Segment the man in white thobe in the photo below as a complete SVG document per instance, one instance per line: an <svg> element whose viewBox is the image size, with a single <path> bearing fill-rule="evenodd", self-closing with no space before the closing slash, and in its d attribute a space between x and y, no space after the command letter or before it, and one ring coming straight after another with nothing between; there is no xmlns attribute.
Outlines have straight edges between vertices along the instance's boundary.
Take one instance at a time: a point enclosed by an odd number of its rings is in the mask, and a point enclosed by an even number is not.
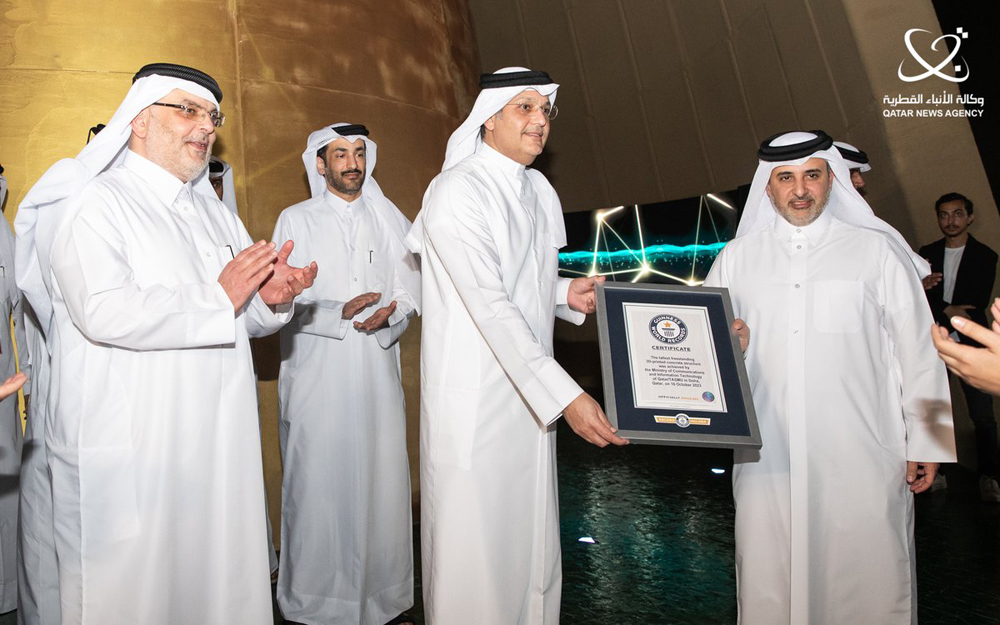
<svg viewBox="0 0 1000 625"><path fill-rule="evenodd" d="M279 430L283 464L281 558L277 597L284 618L303 623L384 624L413 606L412 526L404 399L402 391L398 339L419 307L420 275L414 258L402 241L411 224L383 194L372 175L376 162L376 146L362 125L338 124L312 132L302 157L313 198L285 209L277 220L274 237L296 241L292 262L301 254L333 269L322 276L298 299L295 319L281 330L282 361L279 377Z"/></svg>
<svg viewBox="0 0 1000 625"><path fill-rule="evenodd" d="M238 218L221 205L203 174L223 116L217 110L222 94L212 77L184 66L154 63L136 73L133 86L105 130L74 159L61 160L46 173L22 202L25 253L36 262L23 276L29 297L39 298L38 283L49 294L52 376L46 433L52 489L63 623L271 623L259 430L248 337L276 331L292 314L291 300L312 282L316 266L296 270L286 263L293 244L253 243Z"/></svg>
<svg viewBox="0 0 1000 625"><path fill-rule="evenodd" d="M614 433L602 410L552 358L553 323L556 315L579 324L595 307L593 278L561 279L557 276L558 251L566 242L561 207L555 192L543 175L528 167L545 146L558 87L545 72L510 67L480 79L483 88L468 119L450 137L442 173L432 181L407 243L422 256L421 442L421 542L425 616L430 624L474 623L499 625L558 623L561 592L561 565L555 461L555 420L562 414L577 433L599 446L627 443Z"/></svg>
<svg viewBox="0 0 1000 625"><path fill-rule="evenodd" d="M208 173L210 184L218 197L226 207L234 213L238 215L233 170L229 163L216 156L210 158Z"/></svg>
<svg viewBox="0 0 1000 625"><path fill-rule="evenodd" d="M51 374L50 359L40 321L29 303L24 311L27 352L31 366L30 399L27 406L21 462L18 534L18 620L21 625L45 625L61 623L57 565L54 532L51 484L48 473L48 454L45 442L46 412L49 406L48 393Z"/></svg>
<svg viewBox="0 0 1000 625"><path fill-rule="evenodd" d="M239 215L237 206L233 170L229 163L214 155L210 157L207 173L208 178L214 192L221 202L235 215ZM278 569L278 559L273 540L273 532L265 494L265 516L269 563L273 583L275 582ZM255 372L255 383L257 378Z"/></svg>
<svg viewBox="0 0 1000 625"><path fill-rule="evenodd" d="M736 451L733 482L736 510L736 565L740 622L746 625L876 623L883 625L916 623L916 602L913 530L913 495L929 488L938 464L956 459L947 378L930 341L931 317L919 278L930 270L893 228L876 217L851 184L847 167L825 132L782 133L764 142L759 153L761 159L736 236L716 259L704 285L728 287L736 315L746 321L750 334L746 363L764 447L757 451Z"/></svg>
<svg viewBox="0 0 1000 625"><path fill-rule="evenodd" d="M18 514L19 480L22 444L22 429L17 393L0 400L0 613L6 613L17 608L17 576L16 553ZM17 374L19 361L23 371L28 365L21 294L15 282L14 265L14 234L5 220L0 226L0 381ZM12 321L14 329L13 338L11 330ZM15 361L15 339L17 356ZM31 390L26 387L26 395Z"/></svg>
<svg viewBox="0 0 1000 625"><path fill-rule="evenodd" d="M863 174L872 170L868 156L865 152L846 142L835 141L834 145L849 169L850 180L853 186L863 198L867 194L866 185Z"/></svg>

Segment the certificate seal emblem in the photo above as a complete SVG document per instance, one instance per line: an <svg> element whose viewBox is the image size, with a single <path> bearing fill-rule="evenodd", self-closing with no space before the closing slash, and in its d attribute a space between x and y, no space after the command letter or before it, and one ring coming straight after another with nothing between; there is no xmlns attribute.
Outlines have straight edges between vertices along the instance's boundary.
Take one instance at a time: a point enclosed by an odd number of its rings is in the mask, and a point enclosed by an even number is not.
<svg viewBox="0 0 1000 625"><path fill-rule="evenodd" d="M654 317L649 324L649 330L652 336L660 342L672 345L683 342L688 337L688 329L685 323L680 319L672 315L662 314Z"/></svg>
<svg viewBox="0 0 1000 625"><path fill-rule="evenodd" d="M715 396L712 392L708 391L707 391L702 394L702 398L706 401L708 402L712 402L715 400Z"/></svg>
<svg viewBox="0 0 1000 625"><path fill-rule="evenodd" d="M676 416L676 424L678 427L685 428L689 426L691 422L689 416L685 414L681 413Z"/></svg>

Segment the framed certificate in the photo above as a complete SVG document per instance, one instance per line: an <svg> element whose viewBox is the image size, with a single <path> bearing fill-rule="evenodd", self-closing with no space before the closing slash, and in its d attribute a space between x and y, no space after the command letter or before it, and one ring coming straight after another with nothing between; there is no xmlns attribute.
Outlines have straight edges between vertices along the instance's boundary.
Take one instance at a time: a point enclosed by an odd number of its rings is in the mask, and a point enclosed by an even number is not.
<svg viewBox="0 0 1000 625"><path fill-rule="evenodd" d="M739 340L731 330L734 318L727 289L650 284L606 283L597 287L597 308L600 349L607 415L621 436L637 443L708 447L762 447Z"/></svg>

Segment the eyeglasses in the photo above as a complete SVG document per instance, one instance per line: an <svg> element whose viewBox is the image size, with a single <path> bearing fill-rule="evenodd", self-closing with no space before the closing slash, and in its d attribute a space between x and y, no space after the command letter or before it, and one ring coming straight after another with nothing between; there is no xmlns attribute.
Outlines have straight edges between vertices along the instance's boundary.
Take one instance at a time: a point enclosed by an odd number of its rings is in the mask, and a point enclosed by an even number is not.
<svg viewBox="0 0 1000 625"><path fill-rule="evenodd" d="M181 115L191 122L201 122L206 116L210 119L213 126L217 128L223 126L225 119L225 115L217 111L213 111L209 112L205 109L196 105L191 105L170 103L154 102L153 105L174 108L180 111Z"/></svg>
<svg viewBox="0 0 1000 625"><path fill-rule="evenodd" d="M554 105L545 104L540 107L536 104L532 102L515 102L505 105L508 106L514 106L518 108L519 112L528 117L532 116L540 109L543 114L550 120L555 119L558 114L559 109Z"/></svg>

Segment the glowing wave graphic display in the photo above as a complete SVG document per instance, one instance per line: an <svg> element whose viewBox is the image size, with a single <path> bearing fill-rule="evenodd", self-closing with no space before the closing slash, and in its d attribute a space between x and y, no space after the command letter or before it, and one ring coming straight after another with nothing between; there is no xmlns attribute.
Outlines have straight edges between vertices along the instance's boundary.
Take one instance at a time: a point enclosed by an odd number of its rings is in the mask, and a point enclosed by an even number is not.
<svg viewBox="0 0 1000 625"><path fill-rule="evenodd" d="M681 246L670 244L647 244L638 204L631 206L628 212L633 214L639 245L633 249L608 222L608 218L627 210L625 206L595 212L597 228L592 249L559 253L560 271L568 274L588 276L602 275L628 279L634 283L655 275L693 286L702 284L703 280L697 278L699 264L706 270L728 241L722 241L710 210L705 203L710 199L730 210L734 210L729 204L711 194L700 197L694 243ZM703 215L707 215L717 241L710 243L700 243ZM609 239L622 245L623 249L612 249L608 244Z"/></svg>

